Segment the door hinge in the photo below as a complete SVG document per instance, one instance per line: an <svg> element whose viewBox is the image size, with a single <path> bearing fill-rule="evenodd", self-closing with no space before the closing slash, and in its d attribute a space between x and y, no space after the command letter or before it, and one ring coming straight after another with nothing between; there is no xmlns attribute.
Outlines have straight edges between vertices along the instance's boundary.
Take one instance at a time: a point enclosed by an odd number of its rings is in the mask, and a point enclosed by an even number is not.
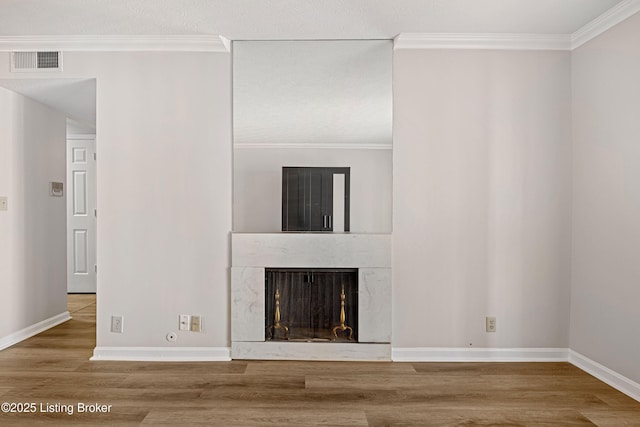
<svg viewBox="0 0 640 427"><path fill-rule="evenodd" d="M97 265L94 265L94 268L96 274L97 272Z"/></svg>
<svg viewBox="0 0 640 427"><path fill-rule="evenodd" d="M97 209L94 209L94 215L97 219Z"/></svg>
<svg viewBox="0 0 640 427"><path fill-rule="evenodd" d="M97 155L94 151L93 156L94 160L97 160Z"/></svg>

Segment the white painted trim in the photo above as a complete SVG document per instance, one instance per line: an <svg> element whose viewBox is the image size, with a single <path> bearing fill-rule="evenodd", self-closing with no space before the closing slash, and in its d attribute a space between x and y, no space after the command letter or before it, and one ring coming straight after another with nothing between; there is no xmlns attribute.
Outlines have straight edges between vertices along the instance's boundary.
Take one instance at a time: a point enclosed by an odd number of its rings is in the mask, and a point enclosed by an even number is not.
<svg viewBox="0 0 640 427"><path fill-rule="evenodd" d="M573 50L640 11L640 0L624 0L579 29L572 34L540 34L462 33L401 33L394 40L394 49L485 49L508 50ZM230 53L232 41L222 36L214 35L141 35L134 36L104 35L82 36L78 35L60 36L0 36L0 51L38 51L47 50L70 51L168 51L213 52Z"/></svg>
<svg viewBox="0 0 640 427"><path fill-rule="evenodd" d="M478 34L468 33L401 33L394 40L394 49L485 49L508 50L563 50L570 51L577 48L637 13L640 12L640 0L624 0L579 29L572 34L500 34L482 33Z"/></svg>
<svg viewBox="0 0 640 427"><path fill-rule="evenodd" d="M67 321L71 319L70 313L67 311L59 314L22 329L14 333L0 339L0 350L2 350L51 328Z"/></svg>
<svg viewBox="0 0 640 427"><path fill-rule="evenodd" d="M571 36L563 34L498 34L486 33L482 34L464 33L401 33L394 40L394 50L401 49L482 49L505 50L571 50Z"/></svg>
<svg viewBox="0 0 640 427"><path fill-rule="evenodd" d="M67 140L92 140L96 139L96 138L95 134L67 134Z"/></svg>
<svg viewBox="0 0 640 427"><path fill-rule="evenodd" d="M400 362L566 362L568 359L568 349L564 348L442 348L423 347L419 348L392 348L392 360Z"/></svg>
<svg viewBox="0 0 640 427"><path fill-rule="evenodd" d="M342 144L334 143L283 143L234 143L233 146L236 149L338 149L367 150L392 150L392 144L369 144L347 143Z"/></svg>
<svg viewBox="0 0 640 427"><path fill-rule="evenodd" d="M321 361L391 361L391 344L375 343L355 343L311 342L264 341L262 342L232 342L232 353L233 359L252 360L290 360Z"/></svg>
<svg viewBox="0 0 640 427"><path fill-rule="evenodd" d="M571 39L571 50L575 49L596 37L640 11L640 0L624 0L604 13L582 27L572 34Z"/></svg>
<svg viewBox="0 0 640 427"><path fill-rule="evenodd" d="M95 347L93 357L89 360L98 361L104 361L108 360L117 361L182 361L186 362L199 361L231 361L231 352L229 347L172 347L168 348L162 347Z"/></svg>
<svg viewBox="0 0 640 427"><path fill-rule="evenodd" d="M609 385L627 395L640 402L640 384L604 366L573 350L569 350L569 362L579 368Z"/></svg>
<svg viewBox="0 0 640 427"><path fill-rule="evenodd" d="M229 53L227 40L215 35L200 35L134 36L115 36L98 35L94 36L0 36L0 51L44 51L48 50L67 51L176 51L199 52L214 52Z"/></svg>
<svg viewBox="0 0 640 427"><path fill-rule="evenodd" d="M219 37L227 52L231 52L232 46L232 41L226 37L220 36Z"/></svg>

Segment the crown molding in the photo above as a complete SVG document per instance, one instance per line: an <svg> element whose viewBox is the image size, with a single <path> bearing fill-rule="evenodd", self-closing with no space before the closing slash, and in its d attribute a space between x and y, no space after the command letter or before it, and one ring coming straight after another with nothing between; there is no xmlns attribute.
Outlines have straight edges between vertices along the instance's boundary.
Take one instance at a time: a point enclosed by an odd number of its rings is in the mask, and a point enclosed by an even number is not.
<svg viewBox="0 0 640 427"><path fill-rule="evenodd" d="M640 11L640 0L624 0L572 34L571 39L571 48L572 50L584 44Z"/></svg>
<svg viewBox="0 0 640 427"><path fill-rule="evenodd" d="M539 34L494 34L490 33L484 34L458 33L401 33L394 40L394 50L401 49L481 49L504 50L571 50L571 36L562 34L543 35Z"/></svg>
<svg viewBox="0 0 640 427"><path fill-rule="evenodd" d="M230 49L230 43L226 38L214 35L195 35L191 36L183 35L159 36L110 36L96 35L94 36L0 36L0 51L39 51L48 50L71 51L176 51L199 52L211 52L228 53Z"/></svg>
<svg viewBox="0 0 640 427"><path fill-rule="evenodd" d="M402 33L394 38L394 50L401 49L481 49L504 50L564 50L569 51L577 48L640 11L640 0L624 0L579 29L572 34L523 34L485 33L481 34L467 33ZM228 53L231 49L231 41L223 36L213 35L140 35L128 36L106 35L43 35L41 36L0 36L0 51L27 51L48 50L71 51L172 51Z"/></svg>
<svg viewBox="0 0 640 427"><path fill-rule="evenodd" d="M485 49L508 50L562 50L571 51L591 40L640 11L640 0L624 0L618 4L602 14L572 34L554 34L550 35L536 34L500 34L444 33L401 33L394 40L394 49Z"/></svg>

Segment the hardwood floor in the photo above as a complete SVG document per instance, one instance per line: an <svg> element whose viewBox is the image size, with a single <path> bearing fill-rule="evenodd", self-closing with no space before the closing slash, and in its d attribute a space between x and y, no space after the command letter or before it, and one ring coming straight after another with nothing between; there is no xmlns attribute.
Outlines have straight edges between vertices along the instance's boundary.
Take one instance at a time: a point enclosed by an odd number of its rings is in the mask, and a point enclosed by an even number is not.
<svg viewBox="0 0 640 427"><path fill-rule="evenodd" d="M640 403L620 393L568 363L359 363L244 361L200 363L124 362L92 362L88 360L95 345L95 301L93 296L73 295L68 300L73 320L0 352L0 401L36 405L36 413L0 413L0 425L219 425L223 426L316 425L346 426L425 425L444 426L491 425L514 426L640 426ZM78 413L78 403L111 405L108 413ZM72 408L72 416L62 410Z"/></svg>

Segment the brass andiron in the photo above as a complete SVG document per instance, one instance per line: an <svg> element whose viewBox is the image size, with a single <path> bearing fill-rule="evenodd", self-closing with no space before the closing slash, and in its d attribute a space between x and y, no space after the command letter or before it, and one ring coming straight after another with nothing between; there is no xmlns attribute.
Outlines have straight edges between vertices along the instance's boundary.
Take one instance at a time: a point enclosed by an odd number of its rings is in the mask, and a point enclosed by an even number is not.
<svg viewBox="0 0 640 427"><path fill-rule="evenodd" d="M349 335L348 339L352 341L353 335L353 328L345 324L346 319L345 308L345 298L346 298L344 289L344 285L342 285L341 295L340 296L341 300L340 317L340 325L335 326L332 330L335 339L337 339L337 331L338 329L344 332L344 331L349 330Z"/></svg>
<svg viewBox="0 0 640 427"><path fill-rule="evenodd" d="M275 335L275 330L280 329L284 331L284 339L286 340L288 339L289 329L288 327L280 323L281 318L280 311L280 299L279 288L276 288L275 299L275 307L274 324L268 328L271 334L271 339L273 339Z"/></svg>

